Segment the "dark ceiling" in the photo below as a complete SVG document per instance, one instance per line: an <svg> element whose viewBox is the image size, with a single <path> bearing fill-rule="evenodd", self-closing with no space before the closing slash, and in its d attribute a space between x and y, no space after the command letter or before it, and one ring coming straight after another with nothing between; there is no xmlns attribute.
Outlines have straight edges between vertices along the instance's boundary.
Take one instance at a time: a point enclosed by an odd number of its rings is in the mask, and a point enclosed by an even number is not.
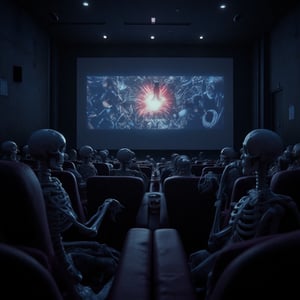
<svg viewBox="0 0 300 300"><path fill-rule="evenodd" d="M87 8L82 5L83 0L14 0L19 6L24 8L36 19L38 23L44 26L55 40L66 43L90 45L100 44L111 44L115 45L128 44L161 44L166 46L179 45L204 45L208 46L225 45L245 45L250 44L256 39L269 32L276 23L300 1L288 0L283 1L243 0L197 0L154 0L150 1L140 0L89 0L90 4ZM226 10L218 7L223 3L227 5ZM109 36L105 41L102 37L103 33ZM151 17L155 17L155 24L151 23ZM155 39L151 40L149 35L155 35ZM198 38L203 35L203 39Z"/></svg>

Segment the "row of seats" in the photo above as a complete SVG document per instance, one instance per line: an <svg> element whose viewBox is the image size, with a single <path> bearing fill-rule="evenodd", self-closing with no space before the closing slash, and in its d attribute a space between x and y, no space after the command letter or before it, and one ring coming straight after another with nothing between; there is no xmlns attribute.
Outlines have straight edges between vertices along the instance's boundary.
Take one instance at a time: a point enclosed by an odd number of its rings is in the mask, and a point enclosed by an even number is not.
<svg viewBox="0 0 300 300"><path fill-rule="evenodd" d="M212 220L214 199L212 195L199 194L197 187L198 177L171 176L165 180L163 192L145 192L139 177L97 176L88 179L87 184L87 211L81 211L83 220L87 217L108 197L117 198L125 207L124 213L113 226L101 229L100 240L121 250L122 255L120 264L112 290L111 299L125 299L123 295L128 295L129 299L173 299L176 294L177 299L196 299L189 275L187 263L187 255L195 250L205 248ZM54 280L54 285L50 282L48 287L36 292L41 294L41 299L47 288L52 289L48 299L60 299L50 296L56 293L55 284L64 299L72 295L72 286L64 280L64 273L56 263L48 227L42 192L36 175L30 167L22 163L0 161L0 178L1 190L7 197L3 202L0 212L1 242L0 248L4 248L3 253L7 253L5 246L13 247L16 251L11 254L18 254L28 261L33 260L35 264L39 264L39 271L32 267L37 272L44 272ZM272 191L290 195L299 202L297 184L300 173L298 169L278 172L270 178ZM216 272L213 287L212 299L229 299L220 297L222 291L218 290L219 282L223 282L221 273ZM241 190L237 193L241 195L255 185L255 177L247 177L246 185L241 184ZM227 259L226 264L222 262L216 266L216 270L230 267ZM282 239L293 240L298 236L296 232L292 236L284 234ZM258 250L251 246L251 251L256 255ZM244 252L246 257L252 255L245 252L246 247L240 253ZM260 242L254 240L255 246L259 247ZM228 251L232 248L223 250L221 256ZM237 180L235 184L243 181L243 177ZM231 254L232 263L236 263ZM64 170L65 174L73 174ZM20 258L23 264L27 264ZM266 248L271 250L271 246Z"/></svg>
<svg viewBox="0 0 300 300"><path fill-rule="evenodd" d="M1 244L3 254L9 252L4 249L6 245L14 249L13 253L18 256L11 274L15 275L4 274L11 285L17 285L19 280L18 275L28 262L39 267L30 266L26 269L28 277L34 278L44 271L44 276L40 278L41 286L37 288L35 282L26 281L29 287L23 290L23 297L29 296L33 299L56 299L74 300L78 298L73 285L67 281L66 271L58 264L54 252L49 230L45 205L40 184L33 169L27 165L19 162L0 161L0 184L1 190L7 197L3 202L0 212ZM131 204L136 207L136 215L127 208L126 213L131 214L120 220L126 222L120 227L106 229L111 231L112 235L101 236L101 240L111 239L109 242L119 244L121 251L121 260L111 292L110 299L173 299L175 295L180 299L196 299L195 292L191 283L186 257L178 232L173 228L152 228L136 227L133 221L138 213L139 208L137 200L133 200ZM132 195L126 196L129 202L133 197L144 196L144 189L138 190L132 185ZM132 180L136 183L139 182L139 178L126 177L125 186ZM125 201L123 192L114 185L114 190L119 192L119 197ZM41 284L49 276L49 283ZM34 293L29 293L29 289L35 289ZM94 180L98 178L107 178L103 176L97 176ZM106 228L102 228L101 233L105 232ZM117 177L112 177L116 180L121 180ZM91 177L90 185L94 183ZM146 295L140 298L141 293ZM5 260L4 255L0 260ZM120 228L123 232L117 232ZM123 298L127 294L129 298ZM121 244L119 238L123 239Z"/></svg>

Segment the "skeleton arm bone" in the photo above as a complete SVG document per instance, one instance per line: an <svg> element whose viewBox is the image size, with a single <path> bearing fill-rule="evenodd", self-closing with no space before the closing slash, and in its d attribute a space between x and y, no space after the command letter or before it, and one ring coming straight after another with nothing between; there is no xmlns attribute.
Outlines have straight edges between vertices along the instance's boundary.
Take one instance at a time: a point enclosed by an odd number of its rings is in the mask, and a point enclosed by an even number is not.
<svg viewBox="0 0 300 300"><path fill-rule="evenodd" d="M98 231L101 224L102 224L103 220L107 213L109 213L112 220L115 221L116 216L123 208L119 201L115 200L117 199L107 198L101 206L99 206L97 211L84 225L92 229L97 234Z"/></svg>
<svg viewBox="0 0 300 300"><path fill-rule="evenodd" d="M69 219L72 224L73 225L79 229L81 233L88 236L93 237L97 235L99 228L103 221L107 213L110 213L110 217L114 220L116 216L116 214L120 212L123 207L117 200L113 199L106 199L103 204L99 207L96 213L84 224L78 221L75 213L71 207L65 208L66 209L59 207L58 209L63 212L64 215Z"/></svg>

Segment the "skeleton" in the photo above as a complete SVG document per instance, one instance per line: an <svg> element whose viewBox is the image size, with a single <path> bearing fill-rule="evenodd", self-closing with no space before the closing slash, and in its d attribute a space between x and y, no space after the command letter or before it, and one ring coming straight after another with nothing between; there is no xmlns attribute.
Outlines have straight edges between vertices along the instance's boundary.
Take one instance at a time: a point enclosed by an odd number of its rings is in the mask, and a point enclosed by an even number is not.
<svg viewBox="0 0 300 300"><path fill-rule="evenodd" d="M92 147L88 145L83 145L79 150L79 155L82 161L80 165L79 163L78 170L78 171L81 175L84 181L86 181L88 177L94 176L97 175L97 170L93 163L95 153L93 148Z"/></svg>
<svg viewBox="0 0 300 300"><path fill-rule="evenodd" d="M220 198L220 194L223 193L226 183L225 181L224 183L224 176L223 179L222 186L220 186L222 177L223 174L216 174L211 171L208 172L208 173L204 175L199 179L198 186L198 190L203 193L206 193L213 192L217 194L220 191L220 192L217 196L218 200L215 204L216 208L216 211L220 212L221 206L220 208L221 203ZM224 168L231 163L235 162L237 159L237 154L235 150L231 147L225 147L221 149L219 158L217 162L216 161L216 166L223 166ZM226 171L226 174L229 169L229 167ZM220 190L221 188L222 190L221 192ZM226 181L228 180L227 178Z"/></svg>
<svg viewBox="0 0 300 300"><path fill-rule="evenodd" d="M300 143L295 143L293 147L291 153L291 159L289 164L288 169L292 169L299 168L300 166Z"/></svg>
<svg viewBox="0 0 300 300"><path fill-rule="evenodd" d="M206 289L207 279L213 265L214 260L217 255L219 250L226 245L237 242L252 239L257 237L290 231L300 228L300 215L296 205L293 199L285 195L274 194L270 189L267 175L270 166L283 151L283 145L281 139L275 132L265 129L256 129L247 134L243 143L242 168L245 175L254 173L256 177L256 184L255 188L250 190L247 195L242 197L236 204L231 213L229 224L218 232L215 232L215 245L208 250L204 249L191 254L189 261L193 280L197 288Z"/></svg>
<svg viewBox="0 0 300 300"><path fill-rule="evenodd" d="M84 224L77 220L77 216L72 207L70 199L58 178L51 176L51 170L62 170L66 141L63 135L56 131L51 129L41 129L34 132L31 136L28 143L31 156L38 161L37 175L42 188L46 205L49 226L55 252L59 262L64 266L70 275L71 279L75 282L75 287L79 295L83 299L105 299L115 271L117 266L119 255L118 251L95 241L85 241L63 242L63 233L72 226L76 226L80 232L90 238L95 237L98 233L100 226L103 221L105 216L108 215L114 220L122 208L121 204L115 199L106 199L95 214ZM81 271L77 266L83 263L91 253L96 254L92 264L100 264L99 283L103 289L91 287L83 283L84 278ZM103 278L112 278L106 283L102 283Z"/></svg>
<svg viewBox="0 0 300 300"><path fill-rule="evenodd" d="M225 217L226 212L230 210L230 200L233 187L235 180L239 177L243 175L242 173L241 160L235 160L228 164L225 168L221 176L216 196L215 207L215 212L214 219L210 233L208 245L210 249L214 244L214 240L216 239L216 235L220 232L225 225Z"/></svg>
<svg viewBox="0 0 300 300"><path fill-rule="evenodd" d="M148 179L146 175L141 171L139 169L135 169L133 168L134 162L136 156L134 152L128 148L120 148L117 153L116 157L120 163L120 167L117 169L110 169L110 175L113 176L130 176L139 177L144 180L145 189L148 185Z"/></svg>
<svg viewBox="0 0 300 300"><path fill-rule="evenodd" d="M4 160L14 161L18 161L18 148L17 144L13 141L12 140L9 140L2 142L0 149L1 155L1 159Z"/></svg>

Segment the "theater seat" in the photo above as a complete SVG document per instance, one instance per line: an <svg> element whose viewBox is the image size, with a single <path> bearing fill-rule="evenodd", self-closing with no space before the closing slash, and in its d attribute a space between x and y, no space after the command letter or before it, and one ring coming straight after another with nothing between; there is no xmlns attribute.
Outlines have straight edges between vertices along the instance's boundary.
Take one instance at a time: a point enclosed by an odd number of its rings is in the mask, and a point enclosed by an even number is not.
<svg viewBox="0 0 300 300"><path fill-rule="evenodd" d="M40 299L51 300L64 300L63 296L53 276L48 269L44 267L41 263L32 256L14 246L2 243L0 243L0 275L1 279L0 284L1 294L1 298L10 299L29 299L36 300Z"/></svg>
<svg viewBox="0 0 300 300"><path fill-rule="evenodd" d="M101 241L106 243L115 248L121 250L126 235L129 228L135 227L137 214L145 193L145 188L143 179L139 177L129 176L92 176L87 179L86 187L87 199L87 205L88 215L91 216L95 213L100 205L108 198L114 198L120 202L124 207L123 211L117 216L116 222L109 222L101 224L100 235Z"/></svg>
<svg viewBox="0 0 300 300"><path fill-rule="evenodd" d="M141 299L142 300L196 300L196 294L191 279L191 275L188 267L186 255L177 231L171 228L162 228L153 230L146 228L130 228L127 234L121 256L120 263L108 300Z"/></svg>
<svg viewBox="0 0 300 300"><path fill-rule="evenodd" d="M73 284L67 280L66 272L57 262L50 234L42 189L39 181L33 169L25 163L9 161L0 161L0 189L2 196L0 215L0 242L18 248L27 253L37 260L50 271L53 275L65 299L77 300Z"/></svg>
<svg viewBox="0 0 300 300"><path fill-rule="evenodd" d="M109 167L107 163L101 162L95 162L93 163L97 170L97 174L100 176L108 176L109 174Z"/></svg>
<svg viewBox="0 0 300 300"><path fill-rule="evenodd" d="M279 194L287 195L293 198L296 203L299 210L300 210L300 185L299 187L300 179L300 168L296 168L298 169L294 169L279 171L272 176L271 178L270 187L273 192Z"/></svg>
<svg viewBox="0 0 300 300"><path fill-rule="evenodd" d="M47 217L42 190L39 181L31 167L23 163L7 161L0 161L0 184L1 192L8 197L2 199L0 213L0 248L1 282L11 266L12 277L6 277L6 281L15 280L17 289L12 294L21 292L21 296L11 297L16 300L26 295L26 288L32 285L32 278L36 287L28 295L28 299L79 300L73 284L67 280L66 271L58 264L54 252L47 221ZM121 258L120 263L111 292L112 299L156 299L173 300L175 295L179 295L178 299L195 300L186 263L186 257L178 235L175 229L160 229L154 234L150 228L130 228L126 233L124 245L121 250ZM142 179L133 178L141 183L134 183L126 179L123 184L133 188L127 197L131 199L143 192L144 187ZM6 246L12 247L12 255L24 252L26 257L19 266L19 257L14 256L1 263L1 250L6 251ZM117 189L115 184L113 189L122 191L119 195L121 200L123 193L121 185ZM56 287L56 283L62 296L56 294ZM22 284L28 285L23 291ZM40 296L39 293L45 291L45 295ZM156 254L152 254L154 246ZM39 274L37 278L32 274ZM7 287L3 286L1 292ZM52 274L55 284L51 279Z"/></svg>
<svg viewBox="0 0 300 300"><path fill-rule="evenodd" d="M203 193L198 191L198 186L199 177L187 176L173 176L165 179L163 186L169 220L169 226L178 230L180 237L182 240L185 250L188 255L197 250L206 248L209 235L214 215L214 211L215 193Z"/></svg>
<svg viewBox="0 0 300 300"><path fill-rule="evenodd" d="M0 235L1 241L16 246L24 246L30 248L34 248L39 250L47 255L47 257L52 257L54 253L49 231L45 205L43 195L39 181L31 167L24 163L20 162L4 161L0 161L0 189L2 196L0 212Z"/></svg>
<svg viewBox="0 0 300 300"><path fill-rule="evenodd" d="M252 247L245 247L245 250L231 260L225 267L221 275L218 279L211 293L205 300L233 300L274 299L299 299L300 295L299 288L299 279L297 275L300 267L300 259L299 255L300 249L300 230L290 232L267 237L254 243L252 242ZM229 248L221 254L220 260L230 252L232 248ZM234 247L240 246L236 244ZM220 264L217 260L216 264Z"/></svg>

